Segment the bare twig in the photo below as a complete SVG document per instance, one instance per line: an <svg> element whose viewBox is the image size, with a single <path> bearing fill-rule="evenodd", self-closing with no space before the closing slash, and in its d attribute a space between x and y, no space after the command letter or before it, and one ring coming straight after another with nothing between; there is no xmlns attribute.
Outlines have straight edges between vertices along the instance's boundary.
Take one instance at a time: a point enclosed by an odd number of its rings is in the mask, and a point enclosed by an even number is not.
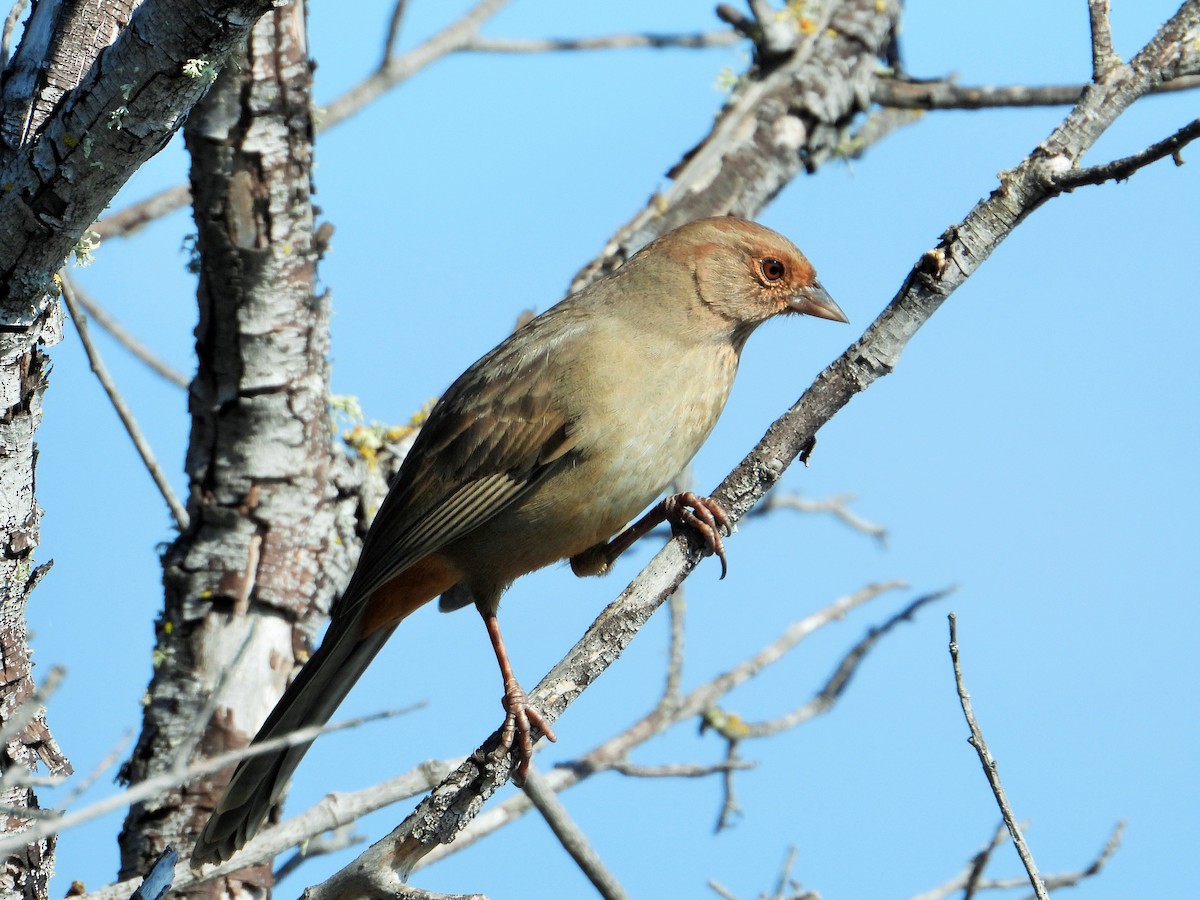
<svg viewBox="0 0 1200 900"><path fill-rule="evenodd" d="M974 714L960 665L956 613L950 612L949 617L950 642L949 647L956 686L962 709L971 733L968 741L977 753L988 781L1001 811L1006 825L1025 868L1038 900L1048 900L1046 887L1001 783L996 764L988 749L981 729Z"/></svg>
<svg viewBox="0 0 1200 900"><path fill-rule="evenodd" d="M522 54L569 51L582 51L645 48L663 49L668 48L693 48L698 49L734 45L743 39L731 29L690 34L665 34L643 33L619 34L578 38L533 38L527 39L493 38L476 35L466 42L461 49L468 52Z"/></svg>
<svg viewBox="0 0 1200 900"><path fill-rule="evenodd" d="M109 333L114 339L155 372L167 380L185 389L189 386L188 378L157 355L95 301L78 283L64 272L64 281L69 280L79 304L87 315L99 326Z"/></svg>
<svg viewBox="0 0 1200 900"><path fill-rule="evenodd" d="M61 278L62 296L75 323L78 333L91 367L119 417L152 479L170 509L180 531L186 530L189 520L187 512L158 463L145 437L131 411L118 390L89 334L86 316L77 300L73 284L69 278Z"/></svg>
<svg viewBox="0 0 1200 900"><path fill-rule="evenodd" d="M129 206L100 218L92 227L102 240L114 237L128 237L145 225L187 205L191 198L190 187L184 183L163 190Z"/></svg>
<svg viewBox="0 0 1200 900"><path fill-rule="evenodd" d="M774 898L783 898L786 890L791 880L791 875L798 853L796 846L790 846L777 882Z"/></svg>
<svg viewBox="0 0 1200 900"><path fill-rule="evenodd" d="M1119 847L1124 827L1124 822L1118 822L1098 856L1085 868L1078 871L1044 876L1044 881L1048 891L1077 885L1087 878L1096 876ZM979 859L990 855L1007 834L1006 824L1001 823L992 842L978 853L959 875L934 889L914 896L911 900L942 900L968 888ZM1014 890L1029 884L1028 875L1018 878L984 879L980 876L975 888L976 892Z"/></svg>
<svg viewBox="0 0 1200 900"><path fill-rule="evenodd" d="M319 118L319 129L323 130L334 127L377 99L382 95L429 65L462 48L476 33L483 24L502 9L509 0L482 0L457 20L416 47L397 57L391 57L376 71L326 106Z"/></svg>
<svg viewBox="0 0 1200 900"><path fill-rule="evenodd" d="M846 689L858 667L877 642L901 623L910 621L922 607L945 598L953 589L947 589L918 597L879 626L870 628L865 637L861 640L845 655L832 675L815 697L789 713L763 722L745 724L745 737L752 738L766 737L795 727L810 719L829 711Z"/></svg>
<svg viewBox="0 0 1200 900"><path fill-rule="evenodd" d="M74 812L65 813L51 822L38 822L21 832L0 834L0 853L8 852L38 838L63 831L171 789L201 776L213 773L241 760L280 749L309 743L322 734L357 727L381 719L406 714L424 705L416 704L410 706L378 713L324 726L316 726L300 729L282 737L211 757L186 767L181 767L140 782L120 792Z"/></svg>
<svg viewBox="0 0 1200 900"><path fill-rule="evenodd" d="M14 33L19 22L29 4L29 0L16 0L6 17L3 27L3 31L0 35L0 71L7 67Z"/></svg>
<svg viewBox="0 0 1200 900"><path fill-rule="evenodd" d="M524 792L543 817L564 848L605 900L627 900L628 894L605 865L582 831L574 821L554 790L548 786L545 780L535 767L531 766L526 776Z"/></svg>
<svg viewBox="0 0 1200 900"><path fill-rule="evenodd" d="M1086 84L1030 86L1023 85L1001 86L960 86L952 79L921 81L893 78L879 78L871 86L871 101L886 107L909 109L938 110L988 109L1010 107L1057 106L1073 104L1079 100ZM1146 92L1154 94L1196 89L1200 84L1200 76L1185 76L1161 82Z"/></svg>
<svg viewBox="0 0 1200 900"><path fill-rule="evenodd" d="M732 817L742 815L742 809L736 798L734 776L734 771L740 761L737 752L739 741L730 739L727 744L724 770L722 774L722 799L721 808L714 829L715 834L732 827Z"/></svg>
<svg viewBox="0 0 1200 900"><path fill-rule="evenodd" d="M988 843L978 852L967 867L966 876L966 883L963 890L963 900L971 900L980 887L984 873L994 851L999 847L1007 833L1006 825L1002 822L997 827Z"/></svg>
<svg viewBox="0 0 1200 900"><path fill-rule="evenodd" d="M92 769L89 773L74 784L69 794L56 804L59 809L65 809L74 803L88 791L100 778L107 771L121 760L132 737L132 730L127 729L108 752Z"/></svg>
<svg viewBox="0 0 1200 900"><path fill-rule="evenodd" d="M384 49L379 68L382 69L392 57L394 49L399 37L400 28L406 9L408 0L395 0L390 18L384 45Z"/></svg>
<svg viewBox="0 0 1200 900"><path fill-rule="evenodd" d="M715 764L690 764L682 763L658 765L643 765L620 761L613 763L610 767L613 771L632 777L659 778L700 778L723 773L732 768L744 770L756 768L758 763L752 760L728 759Z"/></svg>
<svg viewBox="0 0 1200 900"><path fill-rule="evenodd" d="M792 873L798 854L797 850L794 846L789 848L775 885L774 890L769 894L763 892L759 894L760 900L820 900L820 895L815 892L804 890L802 886L792 878ZM725 900L738 900L735 894L715 880L709 880L706 885Z"/></svg>
<svg viewBox="0 0 1200 900"><path fill-rule="evenodd" d="M884 526L871 522L853 512L849 507L850 502L856 498L850 494L843 494L821 499L807 499L796 493L774 491L750 514L754 516L762 515L777 509L790 509L808 513L828 513L833 515L849 527L873 538L883 544L887 542L887 531Z"/></svg>
<svg viewBox="0 0 1200 900"><path fill-rule="evenodd" d="M667 670L664 692L659 705L668 706L676 704L679 699L684 659L686 606L685 593L682 588L669 597L668 604L670 636Z"/></svg>
<svg viewBox="0 0 1200 900"><path fill-rule="evenodd" d="M899 581L867 587L856 593L840 599L791 626L781 635L751 657L724 673L697 687L668 709L659 705L624 731L607 740L572 762L545 774L556 790L563 790L597 773L626 764L628 754L634 748L679 722L690 720L716 705L720 698L781 659L808 636L823 627L842 618L855 608L903 585ZM528 802L521 794L483 813L449 845L440 846L430 851L417 866L422 867L470 845L527 812Z"/></svg>
<svg viewBox="0 0 1200 900"><path fill-rule="evenodd" d="M1152 163L1170 156L1177 166L1183 164L1181 153L1183 147L1200 137L1200 119L1196 119L1169 137L1152 145L1141 152L1104 164L1070 170L1056 177L1055 183L1067 190L1086 185L1098 185L1110 180L1120 181L1127 179L1138 170Z"/></svg>
<svg viewBox="0 0 1200 900"><path fill-rule="evenodd" d="M1097 82L1102 81L1120 61L1114 51L1111 30L1109 0L1088 0L1091 34L1093 70L1093 80Z"/></svg>
<svg viewBox="0 0 1200 900"><path fill-rule="evenodd" d="M295 852L282 864L276 868L273 874L273 881L275 885L296 871L306 862L324 855L337 852L365 841L365 837L353 831L353 823L348 823L328 833L315 836L303 842L300 849Z"/></svg>
<svg viewBox="0 0 1200 900"><path fill-rule="evenodd" d="M177 892L244 868L266 862L294 847L327 832L347 827L362 816L395 802L412 797L429 789L462 762L461 758L426 762L411 771L359 791L330 793L310 809L260 833L235 856L218 867L197 874L186 861L177 867L174 886ZM134 879L109 885L82 896L79 900L125 900L138 882Z"/></svg>
<svg viewBox="0 0 1200 900"><path fill-rule="evenodd" d="M479 27L505 4L508 0L488 0L479 4L458 20L417 47L399 56L393 56L407 0L397 0L390 18L381 62L377 69L328 105L318 121L317 132L321 133L342 123L429 65L452 53L463 52L507 54L647 48L686 48L703 49L736 44L741 38L730 30L692 34L626 34L564 39L518 39L488 38L478 34ZM149 222L186 205L191 198L187 185L177 185L102 218L93 228L103 239L127 236Z"/></svg>

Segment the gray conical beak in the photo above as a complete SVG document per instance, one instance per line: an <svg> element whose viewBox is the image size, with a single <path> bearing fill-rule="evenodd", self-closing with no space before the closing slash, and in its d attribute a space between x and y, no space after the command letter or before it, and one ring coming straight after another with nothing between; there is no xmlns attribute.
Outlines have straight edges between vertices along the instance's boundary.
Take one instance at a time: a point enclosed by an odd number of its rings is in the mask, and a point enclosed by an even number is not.
<svg viewBox="0 0 1200 900"><path fill-rule="evenodd" d="M796 312L807 315L843 323L849 323L848 319L840 308L819 282L814 280L808 287L801 289L789 303L790 308Z"/></svg>

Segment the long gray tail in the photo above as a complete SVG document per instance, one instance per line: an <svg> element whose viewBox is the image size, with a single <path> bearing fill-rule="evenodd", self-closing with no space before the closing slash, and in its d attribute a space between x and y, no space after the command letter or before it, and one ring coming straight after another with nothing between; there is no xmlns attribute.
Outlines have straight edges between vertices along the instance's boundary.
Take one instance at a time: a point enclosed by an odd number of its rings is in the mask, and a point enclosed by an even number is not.
<svg viewBox="0 0 1200 900"><path fill-rule="evenodd" d="M326 723L394 630L394 626L373 632L364 639L353 639L358 628L341 628L329 634L286 691L253 740L253 744L284 736L298 729ZM254 836L280 798L291 776L310 745L312 741L245 759L237 767L221 799L197 841L192 857L192 866L226 860Z"/></svg>

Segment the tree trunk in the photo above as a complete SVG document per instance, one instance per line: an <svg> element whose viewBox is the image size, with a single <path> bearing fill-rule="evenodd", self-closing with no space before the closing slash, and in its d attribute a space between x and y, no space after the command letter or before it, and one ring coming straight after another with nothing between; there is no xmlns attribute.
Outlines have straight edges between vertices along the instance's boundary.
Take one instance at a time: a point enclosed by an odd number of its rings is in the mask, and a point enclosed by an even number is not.
<svg viewBox="0 0 1200 900"><path fill-rule="evenodd" d="M157 624L157 663L138 745L124 771L128 781L138 782L194 759L246 746L306 653L348 571L348 548L357 546L352 518L348 533L339 538L341 497L333 479L341 464L330 437L327 297L313 295L320 247L314 235L311 193L312 123L304 7L295 3L260 19L238 65L229 66L184 129L190 154L200 272L197 341L198 371L191 388L192 431L187 459L190 525L164 556L165 611ZM228 770L131 808L121 836L122 878L137 875L170 842L185 856L228 780ZM264 865L206 887L205 894L262 893L271 887L271 867Z"/></svg>

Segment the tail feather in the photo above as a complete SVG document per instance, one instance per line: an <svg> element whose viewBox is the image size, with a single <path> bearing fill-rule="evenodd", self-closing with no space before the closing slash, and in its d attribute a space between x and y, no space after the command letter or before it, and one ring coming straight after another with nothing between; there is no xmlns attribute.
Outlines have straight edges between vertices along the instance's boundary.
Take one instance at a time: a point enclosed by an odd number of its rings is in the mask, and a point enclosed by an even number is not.
<svg viewBox="0 0 1200 900"><path fill-rule="evenodd" d="M298 729L326 723L393 631L395 626L377 630L360 639L358 628L341 628L329 634L289 687L254 739L253 744L284 736ZM192 866L228 859L256 833L280 798L293 772L311 745L310 741L245 759L238 765L223 796L196 843L192 858Z"/></svg>

